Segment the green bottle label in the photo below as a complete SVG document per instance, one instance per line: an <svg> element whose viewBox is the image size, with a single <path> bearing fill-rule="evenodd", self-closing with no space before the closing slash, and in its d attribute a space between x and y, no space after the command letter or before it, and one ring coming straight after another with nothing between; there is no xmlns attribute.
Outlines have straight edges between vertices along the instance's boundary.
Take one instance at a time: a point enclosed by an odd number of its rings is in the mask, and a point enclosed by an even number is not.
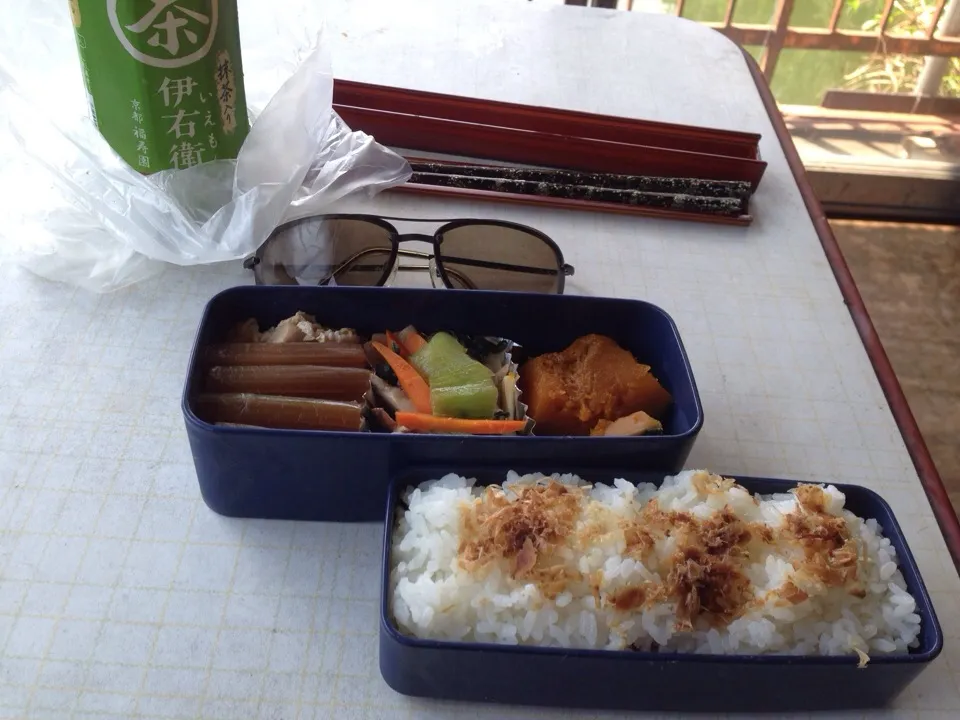
<svg viewBox="0 0 960 720"><path fill-rule="evenodd" d="M119 155L140 172L151 173L167 169L182 169L215 159L235 159L249 130L243 83L236 0L69 0L92 116L101 133Z"/></svg>

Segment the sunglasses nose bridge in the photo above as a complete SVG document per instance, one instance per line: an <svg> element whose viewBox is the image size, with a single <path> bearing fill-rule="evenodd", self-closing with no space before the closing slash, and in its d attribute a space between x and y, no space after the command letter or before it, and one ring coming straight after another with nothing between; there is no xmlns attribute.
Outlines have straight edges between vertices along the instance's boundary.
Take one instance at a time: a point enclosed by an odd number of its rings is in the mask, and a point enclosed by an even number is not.
<svg viewBox="0 0 960 720"><path fill-rule="evenodd" d="M419 241L431 243L434 242L435 236L421 233L407 233L403 234L396 234L396 242Z"/></svg>

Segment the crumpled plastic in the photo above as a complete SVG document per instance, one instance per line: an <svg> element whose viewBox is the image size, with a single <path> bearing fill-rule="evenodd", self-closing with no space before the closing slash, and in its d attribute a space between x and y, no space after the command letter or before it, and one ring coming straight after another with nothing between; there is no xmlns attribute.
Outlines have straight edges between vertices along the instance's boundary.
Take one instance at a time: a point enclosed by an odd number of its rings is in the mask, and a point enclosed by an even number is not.
<svg viewBox="0 0 960 720"><path fill-rule="evenodd" d="M66 0L33 0L7 8L0 29L0 260L12 261L39 275L97 292L111 292L157 275L168 264L188 266L243 259L254 253L277 225L330 210L337 201L362 192L370 196L410 179L409 163L365 133L351 130L332 109L333 77L323 34L322 4L312 0L238 0L246 95L252 128L235 161L220 160L181 170L169 170L143 177L116 155L91 121Z"/></svg>

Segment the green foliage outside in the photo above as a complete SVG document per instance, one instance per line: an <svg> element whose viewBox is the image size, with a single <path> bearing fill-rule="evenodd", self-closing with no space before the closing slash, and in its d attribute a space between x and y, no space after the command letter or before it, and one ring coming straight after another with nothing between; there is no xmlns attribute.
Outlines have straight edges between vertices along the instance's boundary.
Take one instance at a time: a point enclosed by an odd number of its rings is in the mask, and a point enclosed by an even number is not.
<svg viewBox="0 0 960 720"><path fill-rule="evenodd" d="M781 104L797 104L818 105L825 91L832 88L867 90L875 92L910 92L914 89L923 64L923 57L902 55L878 56L865 55L860 52L786 49L781 52L772 84L773 93ZM888 33L923 36L934 14L936 0L897 0L888 22ZM846 0L838 28L875 31L878 26L884 0ZM795 5L789 24L795 27L827 27L835 0L799 0ZM734 23L770 24L776 0L741 0L736 7ZM701 21L721 22L725 12L726 0L686 0L683 17ZM941 86L941 94L960 98L960 58L953 58ZM762 47L747 47L749 52L759 59Z"/></svg>

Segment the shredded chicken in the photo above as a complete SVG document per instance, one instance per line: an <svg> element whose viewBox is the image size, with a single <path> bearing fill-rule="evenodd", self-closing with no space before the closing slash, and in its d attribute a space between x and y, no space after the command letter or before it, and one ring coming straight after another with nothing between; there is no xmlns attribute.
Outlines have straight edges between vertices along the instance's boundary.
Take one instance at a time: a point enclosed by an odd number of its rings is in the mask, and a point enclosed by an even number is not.
<svg viewBox="0 0 960 720"><path fill-rule="evenodd" d="M306 334L300 326L303 324L310 326L303 313L299 312L295 316L286 319L280 322L277 326L261 334L261 342L274 343L281 343L300 342L305 340Z"/></svg>
<svg viewBox="0 0 960 720"><path fill-rule="evenodd" d="M233 329L229 339L234 342L255 343L328 342L358 343L360 339L356 331L350 328L332 329L317 324L315 317L299 310L296 314L283 320L273 327L260 333L258 321L252 318L237 324Z"/></svg>
<svg viewBox="0 0 960 720"><path fill-rule="evenodd" d="M522 577L529 573L536 565L537 557L537 551L535 546L531 537L527 536L524 540L523 544L519 552L517 553L514 571L515 577Z"/></svg>
<svg viewBox="0 0 960 720"><path fill-rule="evenodd" d="M244 343L260 342L260 336L259 325L255 319L251 318L243 322L237 324L234 328L228 339L233 342Z"/></svg>
<svg viewBox="0 0 960 720"><path fill-rule="evenodd" d="M827 501L828 499L823 489L815 485L800 485L792 491L797 499L797 503L804 511L814 513L821 514L826 513Z"/></svg>
<svg viewBox="0 0 960 720"><path fill-rule="evenodd" d="M803 602L809 598L809 594L802 590L792 581L787 581L784 585L774 591L786 604L793 605Z"/></svg>
<svg viewBox="0 0 960 720"><path fill-rule="evenodd" d="M672 574L668 581L668 592L688 613L689 617L681 617L681 623L686 624L702 614L715 615L717 621L731 620L741 612L749 597L745 590L744 577L739 568L741 559L749 559L749 544L755 542L768 544L774 541L773 531L765 525L744 522L727 507L705 519L698 519L688 512L663 511L655 500L644 506L635 519L622 524L626 548L624 554L642 561L647 560L654 547L665 537L676 537L677 548L666 570ZM733 481L724 480L725 488Z"/></svg>
<svg viewBox="0 0 960 720"><path fill-rule="evenodd" d="M826 512L828 498L822 488L814 485L802 485L794 491L799 506L797 511L787 515L785 519L785 532L790 542L798 547L804 558L794 563L798 576L818 582L828 587L847 587L851 594L859 596L866 591L857 584L859 551L858 540L851 536L850 528L844 518L835 516Z"/></svg>
<svg viewBox="0 0 960 720"><path fill-rule="evenodd" d="M672 567L667 580L668 595L677 600L677 629L692 629L694 622L703 614L715 624L727 624L741 614L746 604L752 599L751 584L741 569L741 560L747 557L746 546L753 538L748 526L727 507L704 520L692 520L682 524L677 542L678 548L671 560Z"/></svg>
<svg viewBox="0 0 960 720"><path fill-rule="evenodd" d="M552 480L505 490L495 485L461 507L458 562L466 572L481 573L496 565L513 577L535 584L545 598L553 598L567 590L591 591L598 601L621 612L634 612L664 602L676 603L677 630L689 630L701 622L721 628L772 595L782 604L796 605L809 599L808 581L846 589L854 595L864 591L857 581L859 550L845 519L827 513L829 499L820 487L805 484L797 489L797 510L785 515L781 527L742 520L729 505L703 518L690 512L664 510L655 499L624 517L588 497L588 488L568 486ZM622 538L622 556L643 562L658 579L608 588L602 569L583 575L578 569L578 558L595 544ZM767 546L795 548L795 572L783 585L765 594L758 592L745 573L746 564ZM693 479L695 488L702 494L724 493L738 485L732 480L705 473ZM660 555L666 539L671 540L669 555Z"/></svg>
<svg viewBox="0 0 960 720"><path fill-rule="evenodd" d="M509 500L502 489L492 486L487 488L483 495L461 509L461 528L458 555L461 566L472 572L480 571L492 563L504 560L509 561L511 574L515 577L523 577L537 584L545 596L554 597L561 592L566 583L580 574L567 568L562 563L552 562L552 554L561 547L570 535L579 514L583 493L579 488L570 488L560 483L551 483L518 488L516 500Z"/></svg>
<svg viewBox="0 0 960 720"><path fill-rule="evenodd" d="M705 495L718 494L724 493L737 486L737 483L733 479L725 478L720 475L703 472L694 474L691 478L691 483L698 492Z"/></svg>
<svg viewBox="0 0 960 720"><path fill-rule="evenodd" d="M648 582L640 585L628 586L612 593L607 597L606 602L621 612L635 611L664 600L667 596L665 588L662 584Z"/></svg>

